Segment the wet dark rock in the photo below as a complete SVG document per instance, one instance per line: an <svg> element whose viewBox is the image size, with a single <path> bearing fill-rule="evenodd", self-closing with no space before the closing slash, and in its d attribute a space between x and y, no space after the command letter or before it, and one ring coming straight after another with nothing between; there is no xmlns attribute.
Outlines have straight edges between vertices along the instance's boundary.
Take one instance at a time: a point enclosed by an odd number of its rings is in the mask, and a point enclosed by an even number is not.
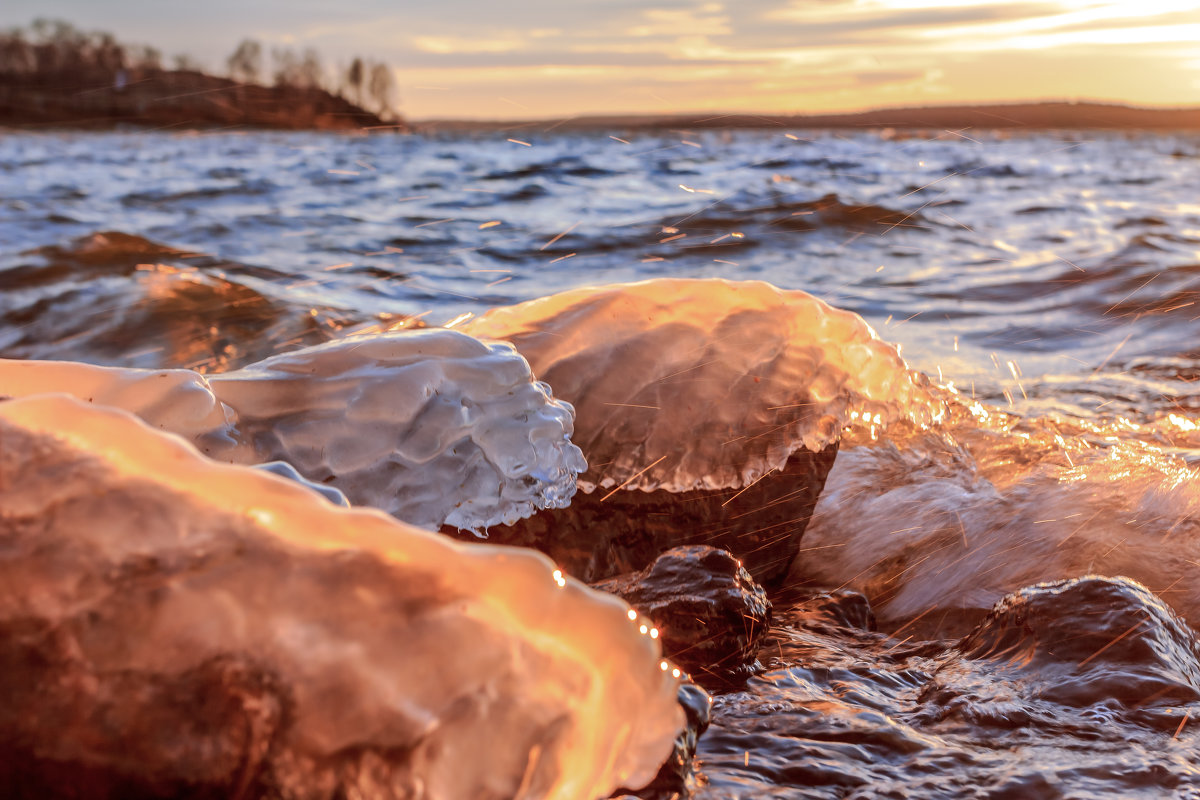
<svg viewBox="0 0 1200 800"><path fill-rule="evenodd" d="M594 587L620 596L641 614L649 618L660 632L664 654L690 673L700 684L713 688L739 683L755 671L757 646L770 627L772 605L764 590L728 551L702 545L673 548L662 554L646 570L596 583Z"/></svg>
<svg viewBox="0 0 1200 800"><path fill-rule="evenodd" d="M590 583L644 568L671 547L701 544L728 550L739 559L755 580L771 588L782 582L799 551L801 539L837 453L836 443L819 452L798 451L790 457L785 467L744 489L699 490L680 492L635 490L578 492L567 509L548 509L513 525L489 528L489 539L495 543L532 547L550 555L567 572Z"/></svg>
<svg viewBox="0 0 1200 800"><path fill-rule="evenodd" d="M1114 720L1135 718L1142 724L1170 733L1180 716L1160 710L1200 701L1200 644L1192 630L1145 587L1127 578L1087 577L1028 586L1001 599L978 627L959 642L918 696L923 709L917 716L926 722L953 723L1004 729L1058 729L1073 709L1084 709L1086 714Z"/></svg>
<svg viewBox="0 0 1200 800"><path fill-rule="evenodd" d="M867 598L861 593L846 589L838 589L808 597L798 602L792 611L805 628L831 628L852 629L872 632L876 630L876 620Z"/></svg>
<svg viewBox="0 0 1200 800"><path fill-rule="evenodd" d="M708 729L711 719L712 699L704 689L692 682L686 681L679 685L677 699L685 714L686 724L675 740L673 751L651 783L631 795L627 789L620 789L613 795L628 800L676 800L682 797L690 797L695 784L694 757L701 735Z"/></svg>
<svg viewBox="0 0 1200 800"><path fill-rule="evenodd" d="M1145 587L1129 578L1088 577L1040 584L1007 595L996 604L983 622L957 645L963 659L991 661L994 669L1034 673L1040 678L1021 684L1035 695L1068 705L1086 705L1107 697L1129 706L1141 705L1150 697L1190 701L1200 700L1200 646L1192 629Z"/></svg>

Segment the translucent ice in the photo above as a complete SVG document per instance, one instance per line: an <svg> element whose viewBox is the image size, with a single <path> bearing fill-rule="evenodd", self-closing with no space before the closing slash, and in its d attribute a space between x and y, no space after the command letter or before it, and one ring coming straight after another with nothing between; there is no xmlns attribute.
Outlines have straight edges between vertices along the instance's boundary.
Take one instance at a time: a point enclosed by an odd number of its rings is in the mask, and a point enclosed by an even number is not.
<svg viewBox="0 0 1200 800"><path fill-rule="evenodd" d="M127 413L55 395L0 402L0 663L0 752L23 786L65 792L85 785L97 796L172 796L182 791L209 796L429 798L595 798L651 779L681 724L674 679L660 668L657 642L639 633L622 603L562 577L547 559L530 551L465 544L397 522L379 511L337 508L294 483L258 470L210 462L179 438L156 432Z"/></svg>
<svg viewBox="0 0 1200 800"><path fill-rule="evenodd" d="M883 425L904 418L923 425L938 413L937 404L924 392L919 377L910 372L894 346L880 340L860 316L834 308L802 291L786 291L758 281L660 279L628 284L579 289L488 312L462 328L476 336L510 340L558 396L576 405L575 441L593 465L582 485L680 491L741 487L786 464L789 455L803 448L816 452L836 441L847 424Z"/></svg>
<svg viewBox="0 0 1200 800"><path fill-rule="evenodd" d="M485 343L454 330L428 330L354 337L280 355L233 372L205 377L185 370L156 371L107 368L64 362L0 361L0 398L60 390L89 401L130 410L155 426L188 437L213 458L240 463L286 460L308 479L340 488L354 503L381 508L412 524L435 528L446 524L472 530L513 522L540 509L566 506L575 491L576 475L587 467L577 447L571 444L572 408L551 398L548 387L533 380L527 363L506 343Z"/></svg>
<svg viewBox="0 0 1200 800"><path fill-rule="evenodd" d="M66 393L86 402L123 409L135 414L152 427L181 435L207 450L213 447L227 447L234 442L233 413L217 399L206 379L198 373L188 370L158 370L103 367L74 362L0 359L0 399L50 393Z"/></svg>
<svg viewBox="0 0 1200 800"><path fill-rule="evenodd" d="M436 528L446 524L466 530L513 522L542 508L567 506L575 489L575 476L586 467L581 454L571 442L572 408L551 398L547 386L533 381L527 363L506 343L485 343L457 331L428 329L403 333L353 337L273 357L234 372L211 376L213 391L237 413L240 436L253 450L246 461L286 460L311 480L335 484L355 503L379 507L413 524Z"/></svg>

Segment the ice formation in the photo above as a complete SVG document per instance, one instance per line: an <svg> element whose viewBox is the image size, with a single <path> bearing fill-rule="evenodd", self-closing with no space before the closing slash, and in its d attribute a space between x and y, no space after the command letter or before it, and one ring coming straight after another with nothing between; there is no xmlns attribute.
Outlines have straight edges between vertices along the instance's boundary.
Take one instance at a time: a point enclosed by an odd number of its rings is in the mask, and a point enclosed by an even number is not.
<svg viewBox="0 0 1200 800"><path fill-rule="evenodd" d="M253 469L208 461L178 437L162 435L126 413L54 394L0 402L0 626L0 750L5 778L50 791L87 787L90 796L167 796L184 790L205 796L473 798L506 797L576 799L605 797L617 786L639 786L654 776L681 724L674 678L660 667L657 641L640 634L621 602L562 577L546 558L528 551L462 543L400 523L376 510L335 508L293 482Z"/></svg>
<svg viewBox="0 0 1200 800"><path fill-rule="evenodd" d="M575 439L592 465L581 486L680 491L748 486L769 471L783 468L791 454L803 448L816 452L837 441L844 426L857 422L879 425L905 418L924 425L938 413L937 404L926 394L893 345L881 341L859 315L834 308L802 291L786 291L760 281L657 279L628 284L579 289L488 312L461 328L479 337L510 340L528 360L536 376L552 385L555 395L576 405Z"/></svg>
<svg viewBox="0 0 1200 800"><path fill-rule="evenodd" d="M571 444L572 408L550 397L548 386L533 381L527 363L506 343L486 343L452 330L428 329L403 333L353 337L273 357L234 372L209 377L214 393L237 412L240 436L254 449L250 461L285 460L311 480L335 484L355 503L381 508L412 524L436 528L444 524L467 530L516 521L542 508L566 506L575 490L575 476L587 467L577 447Z"/></svg>
<svg viewBox="0 0 1200 800"><path fill-rule="evenodd" d="M74 362L0 359L0 399L50 393L66 393L89 403L120 408L135 414L152 427L184 436L206 451L226 448L235 442L234 417L232 411L217 399L206 379L196 372L181 369L161 370L104 367Z"/></svg>
<svg viewBox="0 0 1200 800"><path fill-rule="evenodd" d="M310 481L302 475L289 463L282 461L272 461L254 465L254 468L287 478L304 486L319 494L333 504L346 507L351 505L343 493L335 487Z"/></svg>
<svg viewBox="0 0 1200 800"><path fill-rule="evenodd" d="M566 506L574 492L576 475L587 467L578 449L571 442L572 408L550 397L548 387L533 380L526 362L506 343L485 343L454 330L427 330L353 337L276 356L242 369L205 378L187 370L154 371L96 367L73 363L0 360L0 397L59 391L90 401L131 411L157 427L189 437L213 458L240 463L286 460L308 479L337 487L355 503L381 508L412 524L435 528L444 524L475 531L500 523L511 523L540 509Z"/></svg>

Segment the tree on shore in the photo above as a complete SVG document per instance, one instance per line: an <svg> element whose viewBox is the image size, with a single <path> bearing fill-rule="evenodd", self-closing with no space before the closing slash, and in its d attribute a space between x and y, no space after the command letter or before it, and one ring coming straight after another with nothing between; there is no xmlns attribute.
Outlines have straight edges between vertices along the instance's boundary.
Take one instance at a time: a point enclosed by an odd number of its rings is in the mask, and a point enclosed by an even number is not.
<svg viewBox="0 0 1200 800"><path fill-rule="evenodd" d="M244 39L227 59L227 65L230 77L234 80L244 83L258 83L262 74L263 60L263 51L260 43L252 39Z"/></svg>
<svg viewBox="0 0 1200 800"><path fill-rule="evenodd" d="M25 77L29 79L61 81L67 79L107 81L123 70L154 72L161 69L162 54L151 47L132 47L121 44L110 33L98 32L87 33L62 20L37 19L28 32L18 27L0 33L0 74Z"/></svg>
<svg viewBox="0 0 1200 800"><path fill-rule="evenodd" d="M274 65L273 81L275 86L298 88L321 88L324 84L324 72L318 53L312 48L307 48L301 56L289 48L275 48L272 53Z"/></svg>
<svg viewBox="0 0 1200 800"><path fill-rule="evenodd" d="M347 71L346 80L347 86L354 91L355 102L361 106L362 102L362 90L364 75L364 65L361 58L355 57Z"/></svg>
<svg viewBox="0 0 1200 800"><path fill-rule="evenodd" d="M178 73L199 73L195 75L176 75L164 68L164 54L154 47L122 44L110 33L81 31L63 20L38 19L28 28L0 29L0 105L25 102L39 92L48 97L72 98L48 105L44 97L28 101L31 116L50 115L50 105L58 115L80 113L81 106L115 116L112 93L84 93L79 90L110 88L128 97L137 94L136 115L145 112L145 98L163 85L184 80L194 84L207 77L202 65L188 54L172 56L170 63ZM230 80L243 84L261 84L270 79L277 87L337 92L361 108L374 110L381 118L399 118L394 109L395 73L386 64L355 57L349 68L327 73L316 50L309 48L300 53L290 48L272 49L269 70L262 43L245 38L225 60ZM288 93L283 107L293 102L315 108L327 101L317 96L302 98ZM238 89L234 106L250 102L258 90L245 86ZM301 115L297 109L290 110L293 116Z"/></svg>
<svg viewBox="0 0 1200 800"><path fill-rule="evenodd" d="M394 115L393 104L393 95L396 85L393 71L386 63L378 62L371 66L368 82L368 93L373 100L376 112L383 118L389 118Z"/></svg>

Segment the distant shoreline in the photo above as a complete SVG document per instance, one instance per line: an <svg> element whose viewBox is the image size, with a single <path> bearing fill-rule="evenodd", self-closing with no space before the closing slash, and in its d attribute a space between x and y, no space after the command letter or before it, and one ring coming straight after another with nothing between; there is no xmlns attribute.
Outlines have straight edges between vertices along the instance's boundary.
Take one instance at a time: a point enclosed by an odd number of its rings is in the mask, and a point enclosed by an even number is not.
<svg viewBox="0 0 1200 800"><path fill-rule="evenodd" d="M164 70L123 81L48 81L35 76L25 80L8 79L0 85L0 128L27 130L110 130L126 127L158 129L203 129L226 128L351 131L377 129L405 130L408 126L389 121L319 87L271 86L242 83L192 70Z"/></svg>
<svg viewBox="0 0 1200 800"><path fill-rule="evenodd" d="M751 129L853 129L956 130L979 129L1032 130L1062 129L1073 130L1175 130L1200 131L1200 106L1162 109L1093 102L1038 102L1026 103L889 108L834 114L732 114L596 115L529 121L436 119L409 122L413 131L419 133L452 133L522 131L533 133L547 133L557 131Z"/></svg>
<svg viewBox="0 0 1200 800"><path fill-rule="evenodd" d="M0 129L36 130L191 129L254 129L340 131L398 131L422 134L523 133L753 129L912 130L1063 130L1200 131L1200 107L1152 108L1093 102L1053 102L889 108L833 114L603 114L533 120L482 120L448 119L389 121L321 88L245 84L195 71L164 71L127 86L0 86Z"/></svg>

